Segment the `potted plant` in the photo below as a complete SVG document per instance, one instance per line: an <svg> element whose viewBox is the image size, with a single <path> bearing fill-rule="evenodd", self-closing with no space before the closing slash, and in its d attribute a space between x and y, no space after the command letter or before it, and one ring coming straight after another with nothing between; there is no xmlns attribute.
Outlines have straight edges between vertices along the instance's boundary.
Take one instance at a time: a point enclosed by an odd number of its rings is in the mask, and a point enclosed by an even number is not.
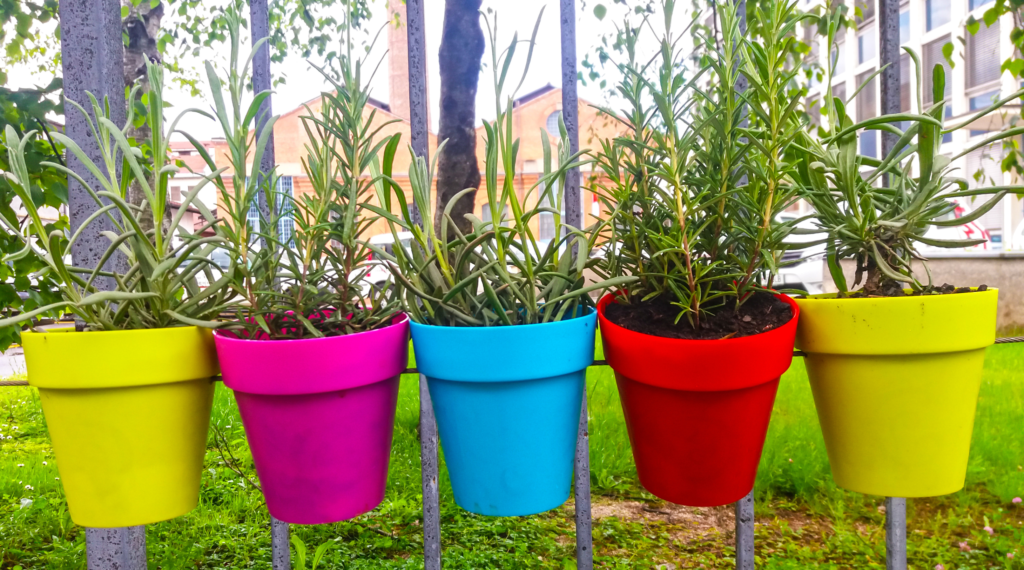
<svg viewBox="0 0 1024 570"><path fill-rule="evenodd" d="M1021 97L1019 92L951 127L944 126L944 71L939 65L933 71L934 104L923 106L918 98L915 112L879 117L853 124L845 112L844 102L826 92L828 127L821 140L804 133L793 148L801 193L817 211L814 220L826 246L827 266L839 292L797 299L802 314L796 346L807 353L806 363L834 479L840 487L868 494L901 497L922 497L953 493L963 487L986 347L995 341L998 291L988 286L935 287L918 244L947 248L968 248L987 240L941 239L929 233L929 228L955 226L973 221L988 211L1009 192L1024 192L1024 187L991 186L970 190L966 180L956 176L952 162L975 150L1021 133L1019 128L996 133L948 159L940 151L942 137ZM857 155L857 137L877 129L897 141L880 160ZM988 194L994 195L965 217L952 218L955 202ZM840 262L845 259L856 264L852 290ZM906 49L915 65L917 85L922 85L918 55ZM832 23L829 36L830 46L837 26Z"/></svg>
<svg viewBox="0 0 1024 570"><path fill-rule="evenodd" d="M623 76L617 90L626 102L623 112L605 111L627 127L624 136L602 142L596 186L609 212L606 253L598 269L604 277L637 276L637 282L604 296L597 306L605 355L615 374L640 482L655 496L683 505L710 506L735 502L752 490L780 377L790 365L799 309L790 298L773 290L774 273L795 221L779 222L779 215L797 199L789 178L792 169L782 155L800 130L792 72L787 67L792 46L788 31L798 19L793 3L771 3L757 9L762 36L749 40L742 37L733 3L717 5L717 31L701 26L696 34L701 71L687 82L672 25L674 1L664 2L665 30L658 38L660 51L651 63L640 63L638 38L653 26L625 26L622 36L628 60L618 66ZM746 93L736 89L742 79L750 83Z"/></svg>
<svg viewBox="0 0 1024 570"><path fill-rule="evenodd" d="M230 303L231 292L215 276L210 254L222 238L200 236L217 224L213 214L196 198L208 182L206 178L183 198L180 208L173 215L167 210L168 180L177 167L170 162L163 120L162 74L159 67L148 66L150 87L145 106L151 135L142 148L131 146L126 135L135 118L130 107L126 126L115 125L109 118L109 103L91 98L90 111L69 100L69 111L84 114L103 158L98 165L73 141L59 132L50 134L93 173L100 186L95 187L61 164L43 165L73 178L94 198L98 208L70 236L60 229L49 232L40 215L24 154L35 133L21 135L7 127L7 150L12 168L3 174L28 214L19 226L0 216L6 231L20 239L25 248L7 260L33 253L46 262L45 272L60 285L61 301L0 321L0 327L25 323L37 315L59 309L73 313L83 329L32 330L21 333L30 385L37 387L72 519L84 527L122 527L152 523L182 515L196 506L214 389L212 379L219 371L210 329L219 325L214 320ZM95 269L71 265L65 257L88 226L106 218L114 229L103 234L110 241ZM206 225L194 231L180 224L188 208L199 209ZM127 203L128 188L134 183L146 198L141 206ZM212 285L201 290L195 277L203 273Z"/></svg>
<svg viewBox="0 0 1024 570"><path fill-rule="evenodd" d="M467 228L452 218L452 209L460 199L472 200L475 189L464 190L443 207L430 199L436 163L414 155L410 175L414 205L422 219L416 217L402 191L391 181L380 188L380 213L389 219L396 245L399 230L413 233L411 241L389 253L379 248L374 252L389 262L411 321L417 368L426 377L456 503L470 512L494 516L515 516L539 513L564 503L569 497L586 370L593 360L597 317L587 293L604 285L586 285L583 277L594 237L562 221L560 192L567 170L578 165L579 154L570 153L563 125L554 168L546 134L541 136L545 149L544 173L522 196L515 187L518 140L513 138L512 97L502 102L505 73L518 47L515 38L501 57L496 50L496 33L489 23L497 118L485 123L486 158L484 182L489 220L466 214ZM530 226L543 212L553 215L556 237L542 247ZM536 27L527 58L528 70Z"/></svg>
<svg viewBox="0 0 1024 570"><path fill-rule="evenodd" d="M276 189L278 173L260 171L261 159L276 122L272 118L255 134L249 129L267 92L258 94L246 110L241 101L248 79L238 66L240 16L233 10L227 14L233 49L226 98L213 67L206 70L229 152L230 185L223 176L215 178L226 223L221 229L238 268L229 284L241 301L234 309L235 319L214 335L225 384L234 391L269 512L279 520L299 524L324 524L348 519L372 510L384 499L400 376L408 362L409 324L388 287L377 289L365 281L372 264L362 237L375 218L363 207L380 177L368 177L369 165L375 162L389 175L399 136L377 140L378 133L389 122L376 120L376 111L369 111L361 61L352 58L350 34L345 40L348 50L340 57L340 83L332 81L335 92L322 94L321 109L302 118L307 140L303 167L312 190L294 195ZM262 192L271 211L256 218ZM214 161L197 141L195 146L214 169Z"/></svg>

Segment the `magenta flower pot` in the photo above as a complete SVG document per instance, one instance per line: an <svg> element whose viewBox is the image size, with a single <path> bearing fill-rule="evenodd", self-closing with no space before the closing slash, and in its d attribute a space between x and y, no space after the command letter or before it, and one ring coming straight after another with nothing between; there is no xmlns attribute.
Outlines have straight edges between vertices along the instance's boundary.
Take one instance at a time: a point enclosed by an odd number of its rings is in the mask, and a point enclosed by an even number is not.
<svg viewBox="0 0 1024 570"><path fill-rule="evenodd" d="M294 524L325 524L349 519L374 509L384 498L400 375L408 365L409 317L401 315L388 327L358 334L317 339L289 340L243 340L226 331L214 334L225 385L234 390L255 465L270 513L277 519Z"/></svg>

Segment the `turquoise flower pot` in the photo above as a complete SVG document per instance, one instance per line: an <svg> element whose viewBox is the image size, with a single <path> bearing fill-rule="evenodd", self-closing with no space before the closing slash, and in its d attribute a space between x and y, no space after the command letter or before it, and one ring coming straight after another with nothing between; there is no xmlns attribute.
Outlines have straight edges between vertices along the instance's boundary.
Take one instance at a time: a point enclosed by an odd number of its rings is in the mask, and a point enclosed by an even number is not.
<svg viewBox="0 0 1024 570"><path fill-rule="evenodd" d="M569 498L587 366L593 363L596 323L595 311L584 316L547 324L491 327L442 327L412 323L412 335L418 370L426 376L456 503L467 511L490 516L519 516L539 513L558 507Z"/></svg>

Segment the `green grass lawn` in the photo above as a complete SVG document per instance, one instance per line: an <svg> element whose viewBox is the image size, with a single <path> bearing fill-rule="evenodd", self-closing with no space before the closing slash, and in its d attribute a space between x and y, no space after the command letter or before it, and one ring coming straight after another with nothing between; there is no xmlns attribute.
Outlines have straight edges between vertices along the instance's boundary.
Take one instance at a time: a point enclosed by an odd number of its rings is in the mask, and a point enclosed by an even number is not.
<svg viewBox="0 0 1024 570"><path fill-rule="evenodd" d="M783 378L757 480L757 528L758 568L884 568L883 499L841 491L833 484L803 365L799 358ZM1024 504L1012 504L1013 497L1024 496L1024 344L990 348L978 410L966 490L944 498L909 501L910 565L916 569L1024 568ZM603 568L654 568L668 562L678 568L733 568L731 508L697 509L664 504L639 488L612 373L607 368L593 368L588 376L596 565ZM241 424L230 392L218 386L199 508L186 516L146 528L150 568L271 568L268 517L260 494L247 480L256 480ZM84 568L84 533L68 517L36 392L28 388L0 388L0 568ZM418 401L416 377L403 378L386 500L375 512L341 524L292 528L310 552L326 542L330 545L319 568L423 568L420 525L420 467L417 435ZM555 511L531 517L491 519L470 514L454 505L445 471L441 474L444 565L448 569L575 568L572 502ZM238 458L244 477L229 468L230 457Z"/></svg>

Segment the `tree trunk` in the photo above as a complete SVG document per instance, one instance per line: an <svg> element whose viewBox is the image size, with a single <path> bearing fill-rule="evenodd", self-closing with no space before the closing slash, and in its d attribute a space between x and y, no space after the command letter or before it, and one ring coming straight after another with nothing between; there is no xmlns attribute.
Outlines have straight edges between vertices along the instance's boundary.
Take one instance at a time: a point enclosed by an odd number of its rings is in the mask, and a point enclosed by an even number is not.
<svg viewBox="0 0 1024 570"><path fill-rule="evenodd" d="M150 89L147 72L147 62L161 63L162 59L157 40L161 31L161 21L165 11L161 2L153 6L147 1L136 6L132 0L122 0L124 5L130 9L123 22L123 27L128 40L124 55L124 79L126 87L132 87L138 82L141 86L137 96L140 97ZM150 138L151 128L147 121L137 126L131 125L128 136L135 139L140 144ZM146 199L139 182L134 181L128 189L128 202L134 205L141 205ZM152 216L142 216L140 225L144 231L152 230ZM170 220L170 209L166 208L167 219ZM127 105L134 106L136 101L127 101Z"/></svg>
<svg viewBox="0 0 1024 570"><path fill-rule="evenodd" d="M438 205L434 223L439 232L444 209L456 193L468 188L478 188L481 180L476 154L475 103L485 43L479 12L482 0L446 0L442 39L439 52L441 91L438 141L448 141L439 157L437 187ZM475 193L462 197L450 214L462 232L471 231L471 225L463 216L474 211Z"/></svg>

